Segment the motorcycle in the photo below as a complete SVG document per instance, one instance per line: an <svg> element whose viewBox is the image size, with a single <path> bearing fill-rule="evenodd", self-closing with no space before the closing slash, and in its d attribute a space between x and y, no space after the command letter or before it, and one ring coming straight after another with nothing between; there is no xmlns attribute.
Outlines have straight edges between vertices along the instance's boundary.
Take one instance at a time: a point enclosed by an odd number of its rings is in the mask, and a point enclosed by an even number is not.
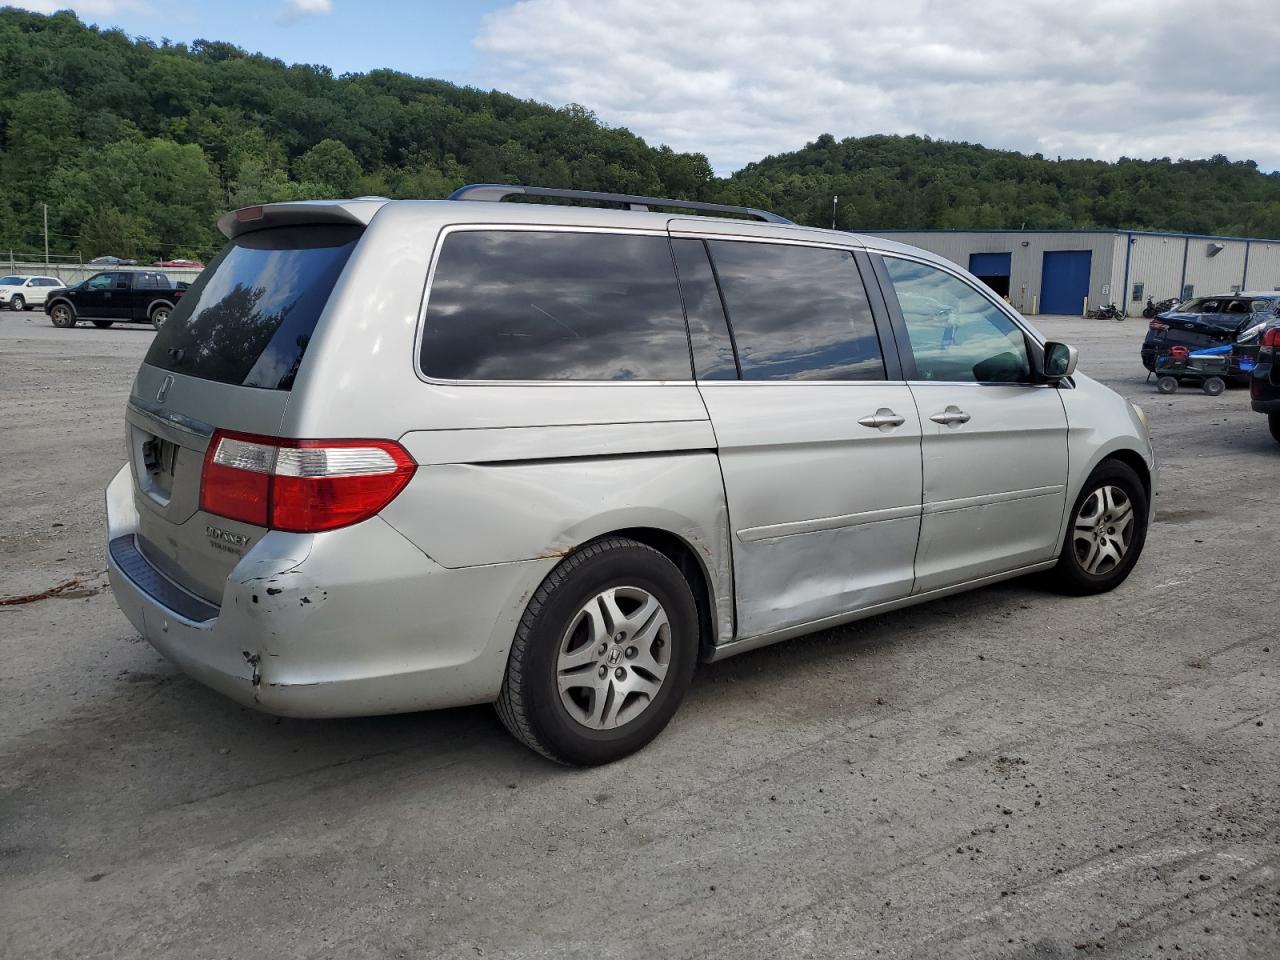
<svg viewBox="0 0 1280 960"><path fill-rule="evenodd" d="M1119 321L1126 319L1124 312L1115 303L1110 303L1090 312L1090 317L1098 319L1109 319Z"/></svg>
<svg viewBox="0 0 1280 960"><path fill-rule="evenodd" d="M1155 303L1152 298L1148 297L1143 313L1143 317L1149 319L1154 317L1161 313L1171 310L1178 305L1179 301L1177 298L1169 298Z"/></svg>

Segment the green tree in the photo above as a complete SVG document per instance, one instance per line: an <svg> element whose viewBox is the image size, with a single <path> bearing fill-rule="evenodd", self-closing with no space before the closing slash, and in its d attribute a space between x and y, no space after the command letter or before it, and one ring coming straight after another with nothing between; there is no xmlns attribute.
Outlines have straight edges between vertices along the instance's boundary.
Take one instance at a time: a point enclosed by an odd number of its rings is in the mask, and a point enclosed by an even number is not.
<svg viewBox="0 0 1280 960"><path fill-rule="evenodd" d="M361 165L350 149L340 141L326 138L318 143L299 158L294 168L299 180L315 185L325 197L348 197L354 195L362 174Z"/></svg>

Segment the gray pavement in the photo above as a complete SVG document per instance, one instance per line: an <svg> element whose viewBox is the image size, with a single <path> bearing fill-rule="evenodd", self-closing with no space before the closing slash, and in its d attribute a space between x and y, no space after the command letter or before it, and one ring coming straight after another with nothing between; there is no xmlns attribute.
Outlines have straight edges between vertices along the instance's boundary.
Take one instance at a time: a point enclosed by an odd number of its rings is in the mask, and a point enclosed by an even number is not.
<svg viewBox="0 0 1280 960"><path fill-rule="evenodd" d="M152 332L139 328L54 330L42 315L0 315L0 599L76 581L56 598L0 607L0 958L739 957L1280 957L1280 647L1276 632L1280 449L1238 388L1215 400L1194 391L1158 397L1136 359L1146 323L1037 318L1046 332L1081 347L1081 367L1145 406L1164 468L1158 519L1134 576L1114 594L1083 600L1053 596L1026 582L1009 583L701 667L687 701L666 733L640 755L602 770L555 768L512 742L488 708L348 721L279 720L243 709L187 680L143 643L113 604L103 573L102 489L123 458L121 405Z"/></svg>

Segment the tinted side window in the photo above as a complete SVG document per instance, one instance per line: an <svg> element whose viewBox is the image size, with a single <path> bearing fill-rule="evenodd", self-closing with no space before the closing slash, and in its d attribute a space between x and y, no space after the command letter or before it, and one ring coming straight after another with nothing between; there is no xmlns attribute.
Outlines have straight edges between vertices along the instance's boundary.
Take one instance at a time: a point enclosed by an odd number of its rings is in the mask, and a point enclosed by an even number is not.
<svg viewBox="0 0 1280 960"><path fill-rule="evenodd" d="M731 324L744 380L881 380L886 376L878 338L858 269L850 251L792 245L714 240L709 243Z"/></svg>
<svg viewBox="0 0 1280 960"><path fill-rule="evenodd" d="M920 380L956 382L1027 382L1030 378L1030 363L1024 334L1008 316L974 288L945 272L930 266L885 256L884 260L902 312Z"/></svg>
<svg viewBox="0 0 1280 960"><path fill-rule="evenodd" d="M691 376L689 345L669 244L666 237L618 234L487 230L454 232L445 238L430 290L421 351L421 368L429 376L445 379L514 380L688 380Z"/></svg>
<svg viewBox="0 0 1280 960"><path fill-rule="evenodd" d="M702 239L673 239L672 244L690 334L696 377L701 380L738 379L738 371L731 339L715 278Z"/></svg>

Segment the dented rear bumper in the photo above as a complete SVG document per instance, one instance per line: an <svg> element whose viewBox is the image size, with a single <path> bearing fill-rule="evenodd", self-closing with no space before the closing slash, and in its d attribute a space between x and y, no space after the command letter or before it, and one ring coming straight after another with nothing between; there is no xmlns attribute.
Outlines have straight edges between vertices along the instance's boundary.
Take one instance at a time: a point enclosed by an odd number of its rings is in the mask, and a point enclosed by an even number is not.
<svg viewBox="0 0 1280 960"><path fill-rule="evenodd" d="M275 714L303 717L357 716L449 707L493 701L501 686L510 641L528 598L557 561L553 558L457 569L442 568L378 517L348 528L310 536L272 532L251 546L226 579L220 605L183 602L181 589L145 562L145 549L128 552L137 524L130 473L125 467L107 488L109 577L120 608L143 637L191 677L241 703Z"/></svg>

